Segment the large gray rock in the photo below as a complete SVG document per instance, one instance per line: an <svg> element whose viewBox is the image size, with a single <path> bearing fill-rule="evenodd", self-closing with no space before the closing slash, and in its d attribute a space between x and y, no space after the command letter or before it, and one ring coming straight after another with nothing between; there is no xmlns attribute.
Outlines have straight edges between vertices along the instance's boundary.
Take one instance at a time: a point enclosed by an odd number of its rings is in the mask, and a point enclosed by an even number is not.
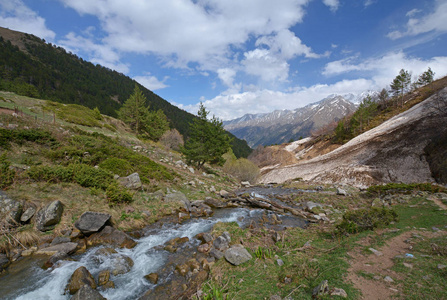
<svg viewBox="0 0 447 300"><path fill-rule="evenodd" d="M252 259L252 257L248 251L244 248L241 246L234 246L225 251L224 255L226 260L232 264L237 266L248 261Z"/></svg>
<svg viewBox="0 0 447 300"><path fill-rule="evenodd" d="M224 237L223 236L219 236L214 240L213 245L217 250L223 251L227 249L228 249L229 245L229 241Z"/></svg>
<svg viewBox="0 0 447 300"><path fill-rule="evenodd" d="M131 174L126 177L120 177L118 180L119 183L125 187L129 189L137 190L137 189L141 188L142 184L138 173L134 173L132 174Z"/></svg>
<svg viewBox="0 0 447 300"><path fill-rule="evenodd" d="M110 226L105 226L105 228L99 232L91 234L87 240L87 245L92 246L107 244L117 247L124 248L124 247L129 249L135 247L137 243L128 235L125 233Z"/></svg>
<svg viewBox="0 0 447 300"><path fill-rule="evenodd" d="M29 207L28 207L22 215L20 219L20 221L25 223L29 221L34 215L36 211L36 208L31 206Z"/></svg>
<svg viewBox="0 0 447 300"><path fill-rule="evenodd" d="M112 215L105 213L94 212L88 211L89 212L84 212L81 216L75 223L75 227L79 229L83 234L87 235L100 231L106 224L110 219Z"/></svg>
<svg viewBox="0 0 447 300"><path fill-rule="evenodd" d="M72 300L108 300L102 296L98 291L92 288L88 285L83 285L76 293L71 299Z"/></svg>
<svg viewBox="0 0 447 300"><path fill-rule="evenodd" d="M0 216L1 220L6 220L10 223L19 222L22 212L22 205L20 202L10 199L7 195L0 191Z"/></svg>
<svg viewBox="0 0 447 300"><path fill-rule="evenodd" d="M190 201L187 199L186 195L181 192L173 192L175 193L170 193L164 196L164 201L169 202L177 202L181 204L189 211L190 211L191 207Z"/></svg>
<svg viewBox="0 0 447 300"><path fill-rule="evenodd" d="M204 202L209 206L213 208L223 208L227 207L227 203L220 200L214 199L210 197L207 197Z"/></svg>
<svg viewBox="0 0 447 300"><path fill-rule="evenodd" d="M55 225L59 223L61 219L63 211L63 206L61 202L57 200L52 202L45 207L39 210L36 216L36 228L41 231L47 231L53 229Z"/></svg>
<svg viewBox="0 0 447 300"><path fill-rule="evenodd" d="M59 253L64 253L69 254L73 253L76 249L78 245L77 243L69 242L65 243L63 243L48 247L40 249L35 254L52 255Z"/></svg>

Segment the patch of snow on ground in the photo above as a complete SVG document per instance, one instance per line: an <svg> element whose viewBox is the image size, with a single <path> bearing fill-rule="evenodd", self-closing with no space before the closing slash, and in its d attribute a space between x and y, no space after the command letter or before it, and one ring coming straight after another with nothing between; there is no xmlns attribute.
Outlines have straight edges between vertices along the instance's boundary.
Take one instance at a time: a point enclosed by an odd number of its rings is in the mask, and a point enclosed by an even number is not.
<svg viewBox="0 0 447 300"><path fill-rule="evenodd" d="M305 143L311 140L311 137L309 137L296 141L292 142L291 144L286 146L285 149L286 151L291 152L292 152L300 146L300 145Z"/></svg>

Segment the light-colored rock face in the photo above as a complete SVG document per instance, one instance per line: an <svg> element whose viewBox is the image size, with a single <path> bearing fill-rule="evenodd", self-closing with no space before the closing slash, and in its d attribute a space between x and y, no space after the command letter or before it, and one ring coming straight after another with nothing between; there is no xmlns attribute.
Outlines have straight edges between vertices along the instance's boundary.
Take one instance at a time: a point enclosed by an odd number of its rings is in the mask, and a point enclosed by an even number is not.
<svg viewBox="0 0 447 300"><path fill-rule="evenodd" d="M373 129L358 136L339 148L329 153L310 160L287 166L272 168L259 179L260 183L280 183L297 178L316 183L331 183L347 184L360 187L365 187L375 184L391 182L433 182L429 166L425 159L424 149L430 140L439 133L440 120L437 112L433 107L434 96L396 116ZM447 97L447 88L440 92L443 97Z"/></svg>

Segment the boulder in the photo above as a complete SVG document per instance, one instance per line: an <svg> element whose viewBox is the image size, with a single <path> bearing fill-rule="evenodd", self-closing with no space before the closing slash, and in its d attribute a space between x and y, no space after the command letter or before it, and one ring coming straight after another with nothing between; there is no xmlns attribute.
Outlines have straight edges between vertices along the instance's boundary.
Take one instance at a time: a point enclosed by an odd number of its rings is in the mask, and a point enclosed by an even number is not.
<svg viewBox="0 0 447 300"><path fill-rule="evenodd" d="M59 260L62 260L68 258L68 254L63 252L59 252L53 255L44 263L43 268L44 269L52 268Z"/></svg>
<svg viewBox="0 0 447 300"><path fill-rule="evenodd" d="M133 266L134 264L133 260L129 257L125 255L116 255L115 256L112 261L111 273L115 276L120 274L124 274L129 272Z"/></svg>
<svg viewBox="0 0 447 300"><path fill-rule="evenodd" d="M213 243L214 248L215 248L220 251L224 251L224 250L228 249L229 245L229 244L228 240L224 237L222 236L220 236L216 238Z"/></svg>
<svg viewBox="0 0 447 300"><path fill-rule="evenodd" d="M109 282L110 278L110 271L108 270L102 270L104 271L100 271L98 275L98 284L99 286L103 286L107 284Z"/></svg>
<svg viewBox="0 0 447 300"><path fill-rule="evenodd" d="M232 247L225 251L224 255L226 260L232 264L237 266L252 259L252 257L248 251L243 247L239 246L235 247Z"/></svg>
<svg viewBox="0 0 447 300"><path fill-rule="evenodd" d="M67 285L66 289L71 295L75 294L85 285L89 286L92 289L96 289L97 286L95 281L93 277L89 271L83 266L82 266L75 270L70 279Z"/></svg>
<svg viewBox="0 0 447 300"><path fill-rule="evenodd" d="M327 280L323 280L318 286L313 289L312 293L312 297L314 298L321 297L329 293L329 287L328 282Z"/></svg>
<svg viewBox="0 0 447 300"><path fill-rule="evenodd" d="M131 174L126 177L122 177L118 178L118 182L125 187L129 189L136 190L140 188L141 188L142 184L138 173L134 173L132 174Z"/></svg>
<svg viewBox="0 0 447 300"><path fill-rule="evenodd" d="M151 273L143 277L151 283L153 284L157 284L159 277L160 276L156 273Z"/></svg>
<svg viewBox="0 0 447 300"><path fill-rule="evenodd" d="M174 193L170 193L164 196L164 201L167 202L177 202L181 204L189 211L190 211L191 207L190 201L187 199L186 195L181 192L172 192Z"/></svg>
<svg viewBox="0 0 447 300"><path fill-rule="evenodd" d="M76 249L78 245L77 243L69 242L65 243L63 243L40 249L36 252L36 254L49 255L54 255L58 253L64 253L69 254L73 253Z"/></svg>
<svg viewBox="0 0 447 300"><path fill-rule="evenodd" d="M330 293L331 296L336 296L344 298L347 298L348 296L345 290L340 288L334 288Z"/></svg>
<svg viewBox="0 0 447 300"><path fill-rule="evenodd" d="M207 197L204 202L209 206L213 208L223 208L227 207L227 203L216 199L210 198L212 197Z"/></svg>
<svg viewBox="0 0 447 300"><path fill-rule="evenodd" d="M76 293L71 299L72 300L108 300L102 296L99 292L88 285L83 285Z"/></svg>
<svg viewBox="0 0 447 300"><path fill-rule="evenodd" d="M87 245L91 246L107 244L116 247L124 248L124 247L129 249L135 247L136 243L130 236L125 233L110 226L105 226L104 229L99 232L91 234L87 240Z"/></svg>
<svg viewBox="0 0 447 300"><path fill-rule="evenodd" d="M88 211L83 213L79 219L74 224L76 228L80 230L83 234L88 235L100 231L106 224L111 218L111 215L106 213L102 213L96 212Z"/></svg>
<svg viewBox="0 0 447 300"><path fill-rule="evenodd" d="M241 185L247 188L251 186L250 182L248 181L243 181L242 183L241 181Z"/></svg>
<svg viewBox="0 0 447 300"><path fill-rule="evenodd" d="M347 191L341 188L337 188L336 194L339 195L346 196L348 195Z"/></svg>
<svg viewBox="0 0 447 300"><path fill-rule="evenodd" d="M225 190L221 190L219 193L221 197L226 198L228 198L230 195L230 193Z"/></svg>
<svg viewBox="0 0 447 300"><path fill-rule="evenodd" d="M203 243L208 243L212 241L213 240L213 236L209 233L207 232L203 232L205 233L200 233L196 235L196 238L202 242Z"/></svg>
<svg viewBox="0 0 447 300"><path fill-rule="evenodd" d="M50 245L52 246L64 243L68 243L72 241L71 240L69 237L60 236L58 236L54 238Z"/></svg>
<svg viewBox="0 0 447 300"><path fill-rule="evenodd" d="M6 220L11 223L15 223L19 222L22 214L22 210L23 208L21 203L17 201L10 199L7 195L0 191L0 217L2 220Z"/></svg>
<svg viewBox="0 0 447 300"><path fill-rule="evenodd" d="M36 211L36 208L31 206L27 208L20 218L20 221L24 223L28 222L34 215Z"/></svg>
<svg viewBox="0 0 447 300"><path fill-rule="evenodd" d="M55 225L59 223L61 219L63 211L63 204L57 200L50 203L45 207L38 211L36 218L36 226L38 230L43 231L47 231L53 229Z"/></svg>
<svg viewBox="0 0 447 300"><path fill-rule="evenodd" d="M210 256L218 260L222 258L224 255L224 253L218 250L213 247L213 249L212 247L209 253Z"/></svg>

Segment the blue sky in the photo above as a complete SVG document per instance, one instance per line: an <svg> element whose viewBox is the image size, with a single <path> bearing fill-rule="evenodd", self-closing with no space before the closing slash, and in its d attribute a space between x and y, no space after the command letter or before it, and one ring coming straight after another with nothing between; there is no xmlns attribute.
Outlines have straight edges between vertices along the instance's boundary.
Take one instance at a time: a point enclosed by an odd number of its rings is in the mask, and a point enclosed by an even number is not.
<svg viewBox="0 0 447 300"><path fill-rule="evenodd" d="M293 109L318 101L331 94L361 93L366 90L379 90L387 86L402 68L411 71L415 78L430 66L438 77L447 75L447 0L224 0L0 0L0 26L37 35L49 42L59 45L87 60L116 70L136 80L170 102L195 114L201 100L212 114L224 120L239 117L247 113L270 112L277 109Z"/></svg>

